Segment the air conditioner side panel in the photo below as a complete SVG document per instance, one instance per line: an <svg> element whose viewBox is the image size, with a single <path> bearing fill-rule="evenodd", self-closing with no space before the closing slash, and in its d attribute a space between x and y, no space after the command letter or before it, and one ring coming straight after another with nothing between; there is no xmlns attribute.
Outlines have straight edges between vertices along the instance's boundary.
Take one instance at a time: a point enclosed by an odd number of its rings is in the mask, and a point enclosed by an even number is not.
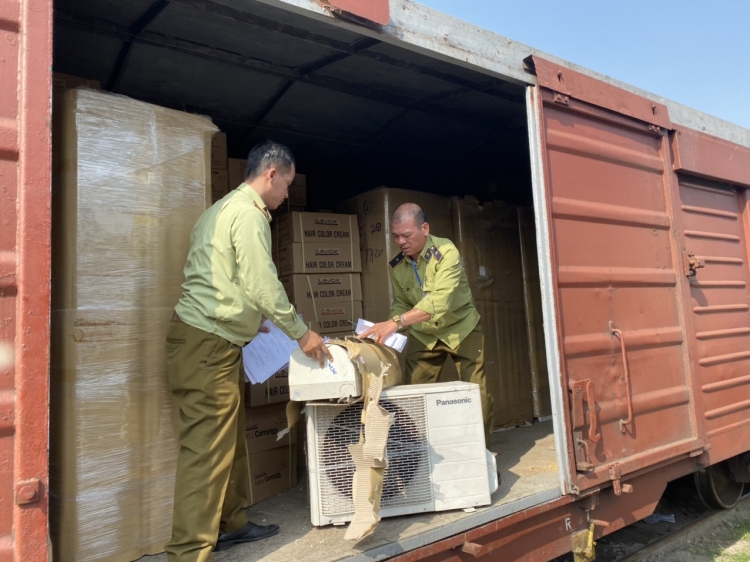
<svg viewBox="0 0 750 562"><path fill-rule="evenodd" d="M491 502L480 392L478 385L471 385L467 389L443 394L438 393L425 395L428 426L428 439L430 446L430 460L436 511L465 508L486 505Z"/></svg>

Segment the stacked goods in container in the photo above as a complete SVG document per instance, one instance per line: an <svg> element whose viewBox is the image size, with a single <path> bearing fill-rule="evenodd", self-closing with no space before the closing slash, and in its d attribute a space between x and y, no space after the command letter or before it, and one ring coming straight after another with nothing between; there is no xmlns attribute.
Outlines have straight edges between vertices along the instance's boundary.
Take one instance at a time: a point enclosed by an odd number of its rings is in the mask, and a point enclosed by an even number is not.
<svg viewBox="0 0 750 562"><path fill-rule="evenodd" d="M165 338L174 307L180 296L190 231L203 210L210 177L210 143L215 127L205 118L169 110L122 97L79 88L56 97L54 133L53 276L51 375L51 523L57 560L134 560L145 554L161 552L170 536L174 479L178 447L165 371Z"/></svg>
<svg viewBox="0 0 750 562"><path fill-rule="evenodd" d="M246 407L245 415L246 425L246 437L250 483L250 494L248 507L297 485L298 441L298 432L295 427L281 439L277 440L278 434L288 427L286 412L286 400L267 405Z"/></svg>
<svg viewBox="0 0 750 562"><path fill-rule="evenodd" d="M532 393L529 360L529 348L525 318L523 277L517 213L515 207L499 202L492 202L481 205L474 199L452 197L451 204L453 223L453 240L461 254L474 300L480 315L485 338L485 370L488 390L494 397L494 422L496 427L511 427L532 420Z"/></svg>
<svg viewBox="0 0 750 562"><path fill-rule="evenodd" d="M227 162L228 172L228 177L229 189L230 191L236 188L244 182L245 179L246 159L240 159L228 158Z"/></svg>
<svg viewBox="0 0 750 562"><path fill-rule="evenodd" d="M274 219L273 247L275 261L284 286L290 299L311 329L324 334L352 331L353 326L362 315L362 292L360 275L361 271L359 229L356 215L328 213L313 213L291 212Z"/></svg>
<svg viewBox="0 0 750 562"><path fill-rule="evenodd" d="M532 207L518 207L518 216L523 274L525 314L529 347L530 366L532 389L533 414L536 419L548 419L552 414L544 331L543 326L542 301L535 228L534 211Z"/></svg>
<svg viewBox="0 0 750 562"><path fill-rule="evenodd" d="M211 196L207 206L219 200L228 194L229 190L237 186L230 187L228 172L227 143L226 133L218 132L213 136L211 147Z"/></svg>

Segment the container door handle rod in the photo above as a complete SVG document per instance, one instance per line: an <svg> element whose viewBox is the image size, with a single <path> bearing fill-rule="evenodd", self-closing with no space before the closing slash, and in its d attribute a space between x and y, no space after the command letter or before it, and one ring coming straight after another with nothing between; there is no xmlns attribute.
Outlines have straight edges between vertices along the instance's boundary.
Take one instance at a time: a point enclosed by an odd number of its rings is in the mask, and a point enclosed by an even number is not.
<svg viewBox="0 0 750 562"><path fill-rule="evenodd" d="M626 344L623 333L622 331L614 327L614 323L610 320L609 325L611 333L617 337L620 342L624 373L625 390L628 415L626 420L621 419L619 423L621 432L625 434L626 426L631 424L633 420L633 408L631 394L631 384L630 375L626 351Z"/></svg>

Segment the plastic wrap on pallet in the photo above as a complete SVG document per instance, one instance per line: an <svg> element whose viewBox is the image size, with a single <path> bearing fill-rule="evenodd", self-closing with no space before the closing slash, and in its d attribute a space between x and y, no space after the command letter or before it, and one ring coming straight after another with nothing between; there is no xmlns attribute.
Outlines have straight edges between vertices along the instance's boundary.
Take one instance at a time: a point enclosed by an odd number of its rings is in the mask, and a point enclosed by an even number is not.
<svg viewBox="0 0 750 562"><path fill-rule="evenodd" d="M523 274L526 329L528 338L532 387L532 398L534 419L548 419L552 414L544 331L543 326L541 287L540 282L534 213L533 207L518 207L518 214Z"/></svg>
<svg viewBox="0 0 750 562"><path fill-rule="evenodd" d="M179 296L190 231L203 210L210 179L210 142L216 127L205 118L150 105L120 96L80 89L67 92L55 99L53 214L53 274L51 436L51 524L56 559L82 561L95 560L126 561L162 551L170 533L175 464L178 449L170 397L165 374L165 334Z"/></svg>
<svg viewBox="0 0 750 562"><path fill-rule="evenodd" d="M476 199L451 197L450 201L453 227L453 240L461 255L474 299L480 314L485 338L485 371L488 391L494 398L494 427L510 427L532 421L532 395L527 336L525 322L523 277L517 213L516 207L502 202L490 202L480 205Z"/></svg>

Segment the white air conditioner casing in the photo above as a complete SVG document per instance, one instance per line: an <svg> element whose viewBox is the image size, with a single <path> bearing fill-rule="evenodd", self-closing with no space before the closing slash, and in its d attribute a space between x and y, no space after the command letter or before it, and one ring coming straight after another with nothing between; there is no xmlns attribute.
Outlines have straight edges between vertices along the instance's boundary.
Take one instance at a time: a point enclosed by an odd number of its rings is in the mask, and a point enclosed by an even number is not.
<svg viewBox="0 0 750 562"><path fill-rule="evenodd" d="M403 385L384 390L379 404L396 417L389 433L387 448L388 467L385 473L380 514L382 518L416 513L469 508L491 504L491 495L498 487L494 456L486 448L479 385L463 382L420 385ZM353 517L352 483L354 467L347 445L359 442L362 404L307 403L306 407L308 468L312 523L317 526L349 522Z"/></svg>
<svg viewBox="0 0 750 562"><path fill-rule="evenodd" d="M289 368L289 378L290 400L305 402L314 400L355 398L361 396L362 392L361 376L353 363L349 359L346 349L337 345L327 345L334 359L332 364L326 357L324 367L320 369L318 360L309 358L299 349L295 349L291 354Z"/></svg>

